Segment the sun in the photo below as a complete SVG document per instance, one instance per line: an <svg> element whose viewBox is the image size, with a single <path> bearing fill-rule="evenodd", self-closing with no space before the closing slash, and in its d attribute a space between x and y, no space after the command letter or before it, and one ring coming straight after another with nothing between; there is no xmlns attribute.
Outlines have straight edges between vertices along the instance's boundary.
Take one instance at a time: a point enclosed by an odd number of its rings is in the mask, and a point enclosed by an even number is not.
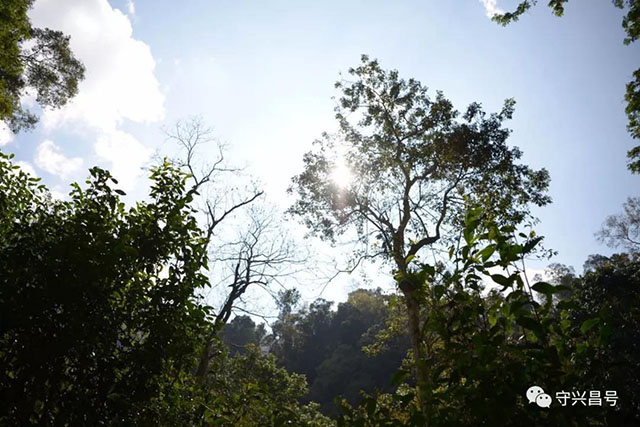
<svg viewBox="0 0 640 427"><path fill-rule="evenodd" d="M332 169L330 177L331 181L338 187L341 189L345 189L352 183L354 176L352 170L348 167L343 158L339 158L335 163Z"/></svg>

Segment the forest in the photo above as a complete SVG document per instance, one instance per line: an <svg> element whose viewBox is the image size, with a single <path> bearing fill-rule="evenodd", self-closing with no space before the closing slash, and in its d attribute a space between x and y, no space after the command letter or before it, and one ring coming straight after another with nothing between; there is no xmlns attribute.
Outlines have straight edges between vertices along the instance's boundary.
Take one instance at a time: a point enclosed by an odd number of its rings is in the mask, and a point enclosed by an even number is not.
<svg viewBox="0 0 640 427"><path fill-rule="evenodd" d="M528 165L525 151L512 144L516 99L508 98L494 111L480 100L455 107L451 97L368 53L351 59L351 68L333 71L336 82L320 82L335 89L334 110L322 112L336 125L307 146L287 184L286 206L280 212L270 200L268 186L254 180L244 186L245 169L233 165L233 140L226 147L200 116L177 120L163 130L166 141L141 170L146 183L142 194L113 170L68 158L59 176L66 180L75 166L87 178L70 183L65 195L27 166L21 148L59 112L83 99L83 81L92 79L93 68L74 51L74 36L36 24L31 14L42 0L3 0L0 4L0 123L12 142L0 143L0 426L513 426L640 426L640 196L622 186L627 198L622 206L606 206L599 230L576 229L612 251L587 255L580 269L557 261L563 258L539 232L541 209L564 201L551 191L554 176L547 168ZM530 0L513 2L511 10L493 13L491 25L508 31L526 23L533 10L553 14L561 26L578 1L554 0L544 4ZM640 68L623 89L624 119L631 142L640 140ZM640 38L640 1L615 0L606 6L621 11L626 46ZM640 147L627 146L626 161L615 166L633 177L640 173ZM306 290L318 284L321 290L342 285L343 300ZM319 259L328 253L341 262L328 271ZM54 159L63 159L53 141L48 143ZM131 144L119 156L137 156ZM583 212L566 213L577 224ZM581 166L567 159L566 167L579 171Z"/></svg>

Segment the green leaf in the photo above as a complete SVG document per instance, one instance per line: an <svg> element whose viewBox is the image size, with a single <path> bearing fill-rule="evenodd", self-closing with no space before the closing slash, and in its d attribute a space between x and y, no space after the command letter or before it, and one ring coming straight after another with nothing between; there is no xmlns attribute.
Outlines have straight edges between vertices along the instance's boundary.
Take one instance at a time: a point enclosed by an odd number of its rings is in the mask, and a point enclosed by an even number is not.
<svg viewBox="0 0 640 427"><path fill-rule="evenodd" d="M609 344L611 337L613 331L611 325L608 323L603 323L600 328L600 334L598 344L600 346L605 346Z"/></svg>
<svg viewBox="0 0 640 427"><path fill-rule="evenodd" d="M495 245L489 245L480 251L479 254L482 259L483 262L485 262L492 256L496 249Z"/></svg>
<svg viewBox="0 0 640 427"><path fill-rule="evenodd" d="M508 278L503 275L499 274L493 274L492 276L491 274L491 279L498 284L503 286L503 290L513 285L514 279L513 275Z"/></svg>
<svg viewBox="0 0 640 427"><path fill-rule="evenodd" d="M587 320L583 322L580 329L583 334L587 334L586 333L600 322L600 318L593 318Z"/></svg>
<svg viewBox="0 0 640 427"><path fill-rule="evenodd" d="M496 311L495 310L491 310L489 313L489 323L490 327L491 327L495 326L498 320L498 315Z"/></svg>
<svg viewBox="0 0 640 427"><path fill-rule="evenodd" d="M557 305L558 310L574 310L579 308L579 306L574 300L566 299L568 300L564 300L560 301Z"/></svg>
<svg viewBox="0 0 640 427"><path fill-rule="evenodd" d="M543 240L543 239L544 238L539 236L531 239L526 242L523 247L522 251L524 254L528 254L531 251L537 246L539 242Z"/></svg>
<svg viewBox="0 0 640 427"><path fill-rule="evenodd" d="M405 370L400 369L395 372L392 377L391 381L391 385L394 387L398 386L401 383L409 376L409 372Z"/></svg>
<svg viewBox="0 0 640 427"><path fill-rule="evenodd" d="M556 286L554 286L546 282L538 282L533 285L531 288L537 292L549 295L552 294L559 292L559 291Z"/></svg>
<svg viewBox="0 0 640 427"><path fill-rule="evenodd" d="M524 328L532 331L537 337L542 337L543 333L541 325L537 322L534 318L526 316L520 316L516 318L516 323L517 323Z"/></svg>

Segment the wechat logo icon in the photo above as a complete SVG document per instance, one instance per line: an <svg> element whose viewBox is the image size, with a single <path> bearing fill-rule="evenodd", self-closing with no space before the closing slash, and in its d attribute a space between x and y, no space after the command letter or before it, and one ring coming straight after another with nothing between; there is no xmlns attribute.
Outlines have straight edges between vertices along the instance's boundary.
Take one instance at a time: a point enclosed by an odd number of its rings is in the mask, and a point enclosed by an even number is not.
<svg viewBox="0 0 640 427"><path fill-rule="evenodd" d="M526 396L530 404L535 402L539 407L544 408L549 408L551 404L552 400L551 396L545 393L541 387L537 386L532 386L526 391Z"/></svg>

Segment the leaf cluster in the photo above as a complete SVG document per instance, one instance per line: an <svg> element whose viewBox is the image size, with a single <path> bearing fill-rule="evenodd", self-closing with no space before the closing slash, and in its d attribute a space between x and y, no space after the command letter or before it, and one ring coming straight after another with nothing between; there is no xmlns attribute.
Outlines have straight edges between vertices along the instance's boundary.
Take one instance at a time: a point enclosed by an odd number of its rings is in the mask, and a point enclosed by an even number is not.
<svg viewBox="0 0 640 427"><path fill-rule="evenodd" d="M524 422L536 425L609 425L630 422L636 412L633 397L639 388L631 381L624 381L620 373L632 371L638 362L637 353L631 349L621 354L622 343L632 338L619 330L633 327L637 314L632 307L637 295L628 281L635 281L638 266L629 260L616 265L617 278L611 277L612 266L606 264L570 286L538 281L530 286L521 261L534 250L541 239L533 234L516 236L512 227L498 225L488 219L482 209L468 210L465 220L464 243L450 254L459 267L436 280L433 268L426 268L425 283L421 295L424 357L416 363L422 363L429 375L429 381L419 395L427 401L419 403L417 387L403 386L394 393L367 398L356 408L344 403L339 425L438 425L516 425ZM544 412L529 404L525 396L527 388L535 384L552 394L557 391L614 389L628 397L617 409L554 405ZM630 304L621 307L622 299L612 292L614 286L625 291ZM409 376L410 371L400 371L393 377L396 383ZM606 287L596 286L595 279L605 283ZM611 315L621 313L615 322ZM555 295L569 295L557 300ZM620 370L611 368L620 364Z"/></svg>
<svg viewBox="0 0 640 427"><path fill-rule="evenodd" d="M6 121L12 131L17 132L22 129L33 127L37 121L37 116L22 107L20 98L32 89L40 106L56 108L63 106L71 98L77 94L78 84L84 77L84 67L80 61L75 58L69 47L70 38L61 32L45 28L33 28L27 14L33 4L33 0L5 0L0 5L0 120Z"/></svg>

